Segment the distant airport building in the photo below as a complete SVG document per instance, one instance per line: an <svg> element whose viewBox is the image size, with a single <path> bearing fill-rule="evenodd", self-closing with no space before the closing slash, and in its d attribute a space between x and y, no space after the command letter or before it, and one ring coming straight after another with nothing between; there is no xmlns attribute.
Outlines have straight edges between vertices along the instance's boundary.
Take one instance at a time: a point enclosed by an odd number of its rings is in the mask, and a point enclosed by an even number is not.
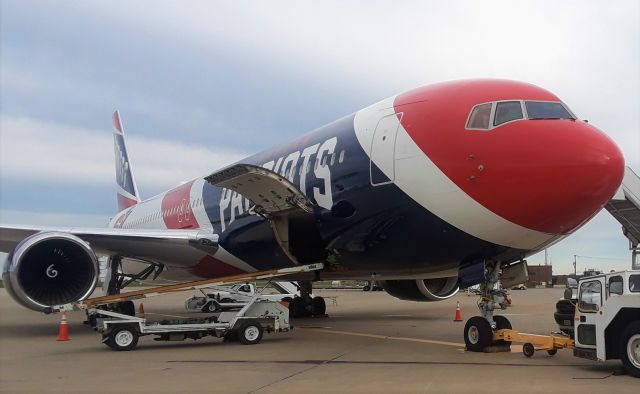
<svg viewBox="0 0 640 394"><path fill-rule="evenodd" d="M528 287L544 286L548 286L552 284L553 275L552 274L552 265L528 265L528 272L529 278L525 285Z"/></svg>

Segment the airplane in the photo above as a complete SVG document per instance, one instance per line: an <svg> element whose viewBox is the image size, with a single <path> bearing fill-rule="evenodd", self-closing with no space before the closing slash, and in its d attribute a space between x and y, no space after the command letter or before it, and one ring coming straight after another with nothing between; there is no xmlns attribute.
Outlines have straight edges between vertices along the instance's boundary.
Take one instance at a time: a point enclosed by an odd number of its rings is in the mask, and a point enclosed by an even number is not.
<svg viewBox="0 0 640 394"><path fill-rule="evenodd" d="M525 264L525 258L567 237L601 210L621 184L625 165L621 151L605 133L577 117L555 94L534 85L510 80L478 79L436 83L389 97L280 146L256 154L203 177L196 178L143 201L139 194L125 143L123 126L117 110L113 116L118 212L106 228L68 228L0 225L0 250L10 253L2 275L7 292L20 304L36 311L89 297L95 289L99 271L96 255L109 258L104 293L117 294L127 283L140 279L184 281L323 262L326 268L312 276L300 277L300 295L290 305L294 316L325 313L324 300L310 297L313 280L358 279L379 281L390 295L407 301L441 301L456 294L459 288L479 284L487 302L480 302L481 319L465 329L471 341L479 331L504 327L504 321L493 318L493 310L504 301L493 289L501 271ZM132 303L119 306L130 313L134 312Z"/></svg>

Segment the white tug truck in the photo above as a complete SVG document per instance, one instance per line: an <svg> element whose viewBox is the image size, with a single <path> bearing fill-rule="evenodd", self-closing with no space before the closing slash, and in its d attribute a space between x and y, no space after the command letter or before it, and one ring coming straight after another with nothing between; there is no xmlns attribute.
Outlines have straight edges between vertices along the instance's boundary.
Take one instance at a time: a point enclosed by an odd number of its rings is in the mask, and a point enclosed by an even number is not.
<svg viewBox="0 0 640 394"><path fill-rule="evenodd" d="M558 349L568 348L573 349L574 356L599 361L621 359L627 374L640 378L640 270L612 272L612 273L582 278L576 287L572 284L565 289L562 311L556 312L555 317L563 334L542 335L522 333L508 328L499 329L493 332L493 342L502 341L523 343L523 354L528 357L532 357L536 350L546 350L549 355L555 355ZM574 310L569 313L569 306Z"/></svg>
<svg viewBox="0 0 640 394"><path fill-rule="evenodd" d="M578 297L575 310L574 321L574 356L600 361L615 359L621 359L627 373L635 377L640 377L640 270L633 270L606 274L584 278L579 281L578 288ZM572 290L568 287L565 291L565 299L572 299Z"/></svg>

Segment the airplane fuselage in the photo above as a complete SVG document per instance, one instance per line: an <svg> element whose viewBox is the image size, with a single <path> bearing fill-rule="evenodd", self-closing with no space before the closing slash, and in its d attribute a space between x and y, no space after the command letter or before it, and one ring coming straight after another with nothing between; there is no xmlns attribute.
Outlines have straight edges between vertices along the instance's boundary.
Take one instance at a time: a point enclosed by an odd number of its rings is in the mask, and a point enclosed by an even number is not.
<svg viewBox="0 0 640 394"><path fill-rule="evenodd" d="M253 203L236 192L209 184L204 178L198 178L121 211L109 225L118 228L184 229L208 228L219 235L220 250L214 256L193 254L182 262L168 261L167 278L206 277L290 266L320 259L329 263L324 277L367 278L374 274L383 278L417 278L455 276L459 269L484 260L513 261L522 259L567 236L594 215L614 193L622 178L623 160L618 148L599 130L575 118L556 96L535 86L511 81L478 80L433 85L389 98L318 129L292 142L262 152L240 161L270 169L290 181L314 203L313 222L292 220L286 245L274 230L272 222L255 212ZM487 121L483 124L478 115L488 103ZM507 109L513 112L506 121L498 120ZM545 110L557 117L544 115Z"/></svg>

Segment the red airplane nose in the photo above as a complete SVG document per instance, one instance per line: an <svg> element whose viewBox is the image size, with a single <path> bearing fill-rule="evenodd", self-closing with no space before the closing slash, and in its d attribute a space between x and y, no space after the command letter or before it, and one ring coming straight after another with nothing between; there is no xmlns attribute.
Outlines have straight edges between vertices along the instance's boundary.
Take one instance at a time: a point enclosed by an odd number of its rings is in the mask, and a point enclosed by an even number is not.
<svg viewBox="0 0 640 394"><path fill-rule="evenodd" d="M497 214L521 226L548 233L567 233L574 230L598 212L612 196L620 185L624 171L624 160L621 152L612 140L599 130L581 121L561 120L527 120L506 125L492 131L493 135L487 142L494 145L476 146L479 153L471 152L464 190L482 204Z"/></svg>

